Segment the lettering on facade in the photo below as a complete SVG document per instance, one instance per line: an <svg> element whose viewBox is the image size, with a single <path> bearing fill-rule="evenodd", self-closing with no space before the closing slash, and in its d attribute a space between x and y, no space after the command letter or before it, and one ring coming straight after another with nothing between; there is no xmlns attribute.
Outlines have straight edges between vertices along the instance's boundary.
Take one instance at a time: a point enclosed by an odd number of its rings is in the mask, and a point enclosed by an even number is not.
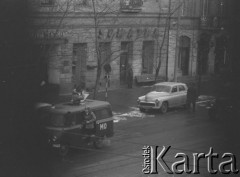
<svg viewBox="0 0 240 177"><path fill-rule="evenodd" d="M104 35L103 31L101 30L103 29L99 29L98 34L98 39L103 39Z"/></svg>
<svg viewBox="0 0 240 177"><path fill-rule="evenodd" d="M98 32L98 39L101 40L107 39L108 40L112 40L115 36L117 39L121 39L125 38L128 39L132 39L134 35L136 38L145 37L145 38L150 36L154 38L158 35L158 28L154 28L154 30L153 30L149 28L141 29L142 28L132 29L134 28L126 29L122 28L119 28L115 29L107 29L105 33L104 30L105 29L99 29ZM78 35L78 33L74 33L71 31L39 31L35 31L31 33L31 36L36 39L65 39L69 37L69 36Z"/></svg>
<svg viewBox="0 0 240 177"><path fill-rule="evenodd" d="M155 37L153 38L158 37L159 33L158 28L154 28L152 35L152 37Z"/></svg>
<svg viewBox="0 0 240 177"><path fill-rule="evenodd" d="M132 38L133 34L133 31L131 27L128 32L127 37L128 39Z"/></svg>
<svg viewBox="0 0 240 177"><path fill-rule="evenodd" d="M112 39L114 36L114 29L108 29L107 35L107 39Z"/></svg>
<svg viewBox="0 0 240 177"><path fill-rule="evenodd" d="M150 31L148 28L145 28L144 31L144 37L149 37Z"/></svg>
<svg viewBox="0 0 240 177"><path fill-rule="evenodd" d="M66 38L67 34L67 32L59 31L41 31L39 32L32 32L32 37L36 39L59 39Z"/></svg>
<svg viewBox="0 0 240 177"><path fill-rule="evenodd" d="M137 34L137 38L141 37L142 33L143 35L143 30L139 28L136 30Z"/></svg>
<svg viewBox="0 0 240 177"><path fill-rule="evenodd" d="M118 27L116 37L120 39L122 38L125 31L123 30L125 29L119 28Z"/></svg>

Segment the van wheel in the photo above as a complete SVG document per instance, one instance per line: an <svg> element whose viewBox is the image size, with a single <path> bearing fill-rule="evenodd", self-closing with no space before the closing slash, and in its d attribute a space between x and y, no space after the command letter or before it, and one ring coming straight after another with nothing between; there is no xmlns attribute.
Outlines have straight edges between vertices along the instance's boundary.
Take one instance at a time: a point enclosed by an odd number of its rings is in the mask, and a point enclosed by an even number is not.
<svg viewBox="0 0 240 177"><path fill-rule="evenodd" d="M167 102L163 102L161 107L160 110L162 114L163 112L163 114L167 112L168 110L168 103Z"/></svg>
<svg viewBox="0 0 240 177"><path fill-rule="evenodd" d="M140 112L146 112L146 109L142 108L139 108Z"/></svg>
<svg viewBox="0 0 240 177"><path fill-rule="evenodd" d="M65 144L61 144L59 150L59 154L62 156L66 156L68 154L69 150L69 145Z"/></svg>
<svg viewBox="0 0 240 177"><path fill-rule="evenodd" d="M214 108L211 108L208 110L208 114L211 119L215 119L217 117L217 113L215 109Z"/></svg>
<svg viewBox="0 0 240 177"><path fill-rule="evenodd" d="M93 144L96 149L99 149L103 148L104 144L103 142L103 138L99 138L93 142L95 143Z"/></svg>

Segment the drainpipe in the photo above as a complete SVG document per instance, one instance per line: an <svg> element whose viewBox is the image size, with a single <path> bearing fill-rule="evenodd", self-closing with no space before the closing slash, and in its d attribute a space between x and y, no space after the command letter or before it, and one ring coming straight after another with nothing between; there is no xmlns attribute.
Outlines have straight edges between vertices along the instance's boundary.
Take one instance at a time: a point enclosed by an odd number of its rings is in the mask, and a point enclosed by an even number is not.
<svg viewBox="0 0 240 177"><path fill-rule="evenodd" d="M170 16L171 10L171 1L173 0L169 0L168 15L169 15L168 18L168 28L167 32L168 30L167 43L167 50L166 65L166 81L168 81L168 67L169 53L169 34L170 36L169 32L170 34L170 29L171 15Z"/></svg>
<svg viewBox="0 0 240 177"><path fill-rule="evenodd" d="M175 54L174 69L174 81L177 82L177 70L178 66L177 66L179 55L179 31L180 23L179 25L181 18L181 8L179 7L178 12L177 22L176 37L176 47ZM179 6L181 5L182 4L181 0L179 0Z"/></svg>

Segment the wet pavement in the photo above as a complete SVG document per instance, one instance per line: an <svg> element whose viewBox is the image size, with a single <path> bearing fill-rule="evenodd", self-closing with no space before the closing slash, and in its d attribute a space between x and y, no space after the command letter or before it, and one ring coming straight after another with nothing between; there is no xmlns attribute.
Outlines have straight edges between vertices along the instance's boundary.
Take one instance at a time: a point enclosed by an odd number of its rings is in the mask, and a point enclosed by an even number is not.
<svg viewBox="0 0 240 177"><path fill-rule="evenodd" d="M91 147L72 150L68 156L63 159L59 157L47 153L34 141L28 141L22 136L17 137L19 143L15 143L16 139L9 140L10 144L10 148L4 143L0 143L0 154L1 158L0 163L0 176L6 177L11 176L21 176L68 177L93 176L100 177L115 176L119 177L136 176L147 176L142 173L143 158L142 155L142 149L144 145L172 146L172 149L166 157L166 161L170 164L176 160L173 155L179 152L188 153L190 157L193 152L202 152L207 153L212 146L220 155L225 152L231 152L237 155L237 160L240 161L239 152L240 144L237 140L240 132L238 126L240 121L235 117L227 117L217 120L213 120L208 117L207 110L208 100L212 99L211 95L207 94L200 97L197 104L197 109L195 113L185 109L181 108L172 109L167 113L163 115L157 111L150 111L145 113L141 113L136 106L136 101L139 95L143 95L149 91L150 87L137 87L133 89L128 89L124 88L115 90L108 91L108 101L111 103L114 115L115 135L111 140L111 144L100 150L95 149ZM195 174L183 174L177 176L210 176L206 168L206 160L203 159L201 163L201 173L197 175ZM147 175L150 176L175 176L166 174L159 166L159 174L155 175ZM101 92L96 99L105 100L105 93ZM70 97L63 97L56 101L66 100ZM214 164L218 166L217 161ZM221 177L221 174L216 175Z"/></svg>

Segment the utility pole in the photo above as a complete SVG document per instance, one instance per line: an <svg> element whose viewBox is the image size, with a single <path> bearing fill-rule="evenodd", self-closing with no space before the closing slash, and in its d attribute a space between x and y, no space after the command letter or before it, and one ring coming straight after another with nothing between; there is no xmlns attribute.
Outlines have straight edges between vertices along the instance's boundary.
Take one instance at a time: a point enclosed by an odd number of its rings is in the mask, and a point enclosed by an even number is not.
<svg viewBox="0 0 240 177"><path fill-rule="evenodd" d="M179 0L179 5L177 17L177 22L176 37L176 46L175 55L174 70L174 80L176 83L177 79L177 71L178 65L177 67L179 56L179 30L180 26L181 14L181 9L180 7L182 6L182 2L183 1Z"/></svg>

